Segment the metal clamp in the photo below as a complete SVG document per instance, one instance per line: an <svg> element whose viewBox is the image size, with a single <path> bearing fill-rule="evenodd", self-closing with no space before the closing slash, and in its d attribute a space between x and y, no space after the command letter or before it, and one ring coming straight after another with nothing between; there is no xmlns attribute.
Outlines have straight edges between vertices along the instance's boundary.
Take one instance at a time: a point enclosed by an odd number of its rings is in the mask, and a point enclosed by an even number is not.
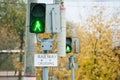
<svg viewBox="0 0 120 80"><path fill-rule="evenodd" d="M53 36L53 37L49 39L47 38L48 39L40 38L39 39L38 34L36 34L37 41L41 42L41 49L44 50L52 50L52 42L54 41L55 37L54 33Z"/></svg>

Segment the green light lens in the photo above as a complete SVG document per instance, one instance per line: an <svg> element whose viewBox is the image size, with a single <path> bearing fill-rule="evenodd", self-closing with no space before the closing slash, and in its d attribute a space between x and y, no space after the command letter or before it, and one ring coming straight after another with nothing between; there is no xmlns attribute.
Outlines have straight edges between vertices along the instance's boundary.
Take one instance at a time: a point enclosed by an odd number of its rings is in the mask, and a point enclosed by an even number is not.
<svg viewBox="0 0 120 80"><path fill-rule="evenodd" d="M66 53L70 53L71 52L71 48L68 44L66 47Z"/></svg>
<svg viewBox="0 0 120 80"><path fill-rule="evenodd" d="M33 28L32 28L34 32L39 33L45 32L44 31L44 27L43 23L39 20L35 20L33 23Z"/></svg>

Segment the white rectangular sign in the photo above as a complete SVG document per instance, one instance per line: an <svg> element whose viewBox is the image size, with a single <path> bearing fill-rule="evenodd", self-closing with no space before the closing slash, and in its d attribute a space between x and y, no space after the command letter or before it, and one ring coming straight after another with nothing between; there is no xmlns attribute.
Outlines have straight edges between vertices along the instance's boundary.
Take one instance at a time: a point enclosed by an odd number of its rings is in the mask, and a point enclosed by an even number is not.
<svg viewBox="0 0 120 80"><path fill-rule="evenodd" d="M57 54L35 54L34 57L34 66L38 67L41 66L57 66L58 63Z"/></svg>

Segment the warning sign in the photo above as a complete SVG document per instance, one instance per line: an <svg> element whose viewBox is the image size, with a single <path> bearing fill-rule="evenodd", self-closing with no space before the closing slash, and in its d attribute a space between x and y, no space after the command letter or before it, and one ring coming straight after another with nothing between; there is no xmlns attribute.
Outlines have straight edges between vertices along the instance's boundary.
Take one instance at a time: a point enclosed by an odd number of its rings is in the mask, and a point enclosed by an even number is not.
<svg viewBox="0 0 120 80"><path fill-rule="evenodd" d="M35 54L34 57L34 66L38 67L41 66L57 66L58 62L57 58L57 54Z"/></svg>

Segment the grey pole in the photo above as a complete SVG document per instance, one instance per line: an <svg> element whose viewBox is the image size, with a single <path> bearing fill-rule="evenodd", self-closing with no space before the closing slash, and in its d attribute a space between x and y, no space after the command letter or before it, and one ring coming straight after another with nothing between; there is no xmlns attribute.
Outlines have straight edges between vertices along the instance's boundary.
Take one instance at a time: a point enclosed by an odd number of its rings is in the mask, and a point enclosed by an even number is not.
<svg viewBox="0 0 120 80"><path fill-rule="evenodd" d="M65 11L64 0L55 0L53 1L57 4L61 4L60 11L61 17L60 15L61 21L61 26L62 32L58 33L58 56L63 57L67 56L66 55L66 50L65 52L66 48L66 24ZM62 44L61 45L61 43L62 43Z"/></svg>
<svg viewBox="0 0 120 80"><path fill-rule="evenodd" d="M72 76L72 80L74 80L74 66L72 66L71 71ZM73 64L71 65L74 65L74 56L72 56L72 62Z"/></svg>
<svg viewBox="0 0 120 80"><path fill-rule="evenodd" d="M29 23L30 9L30 3L33 2L37 2L37 0L27 0L27 5L26 20L26 35L25 33L26 37L26 41L25 56L24 71L24 80L36 80L35 72L34 61L34 55L36 51L36 39L35 34L30 33L29 30Z"/></svg>
<svg viewBox="0 0 120 80"><path fill-rule="evenodd" d="M74 80L74 67L71 68L72 80Z"/></svg>
<svg viewBox="0 0 120 80"><path fill-rule="evenodd" d="M48 80L48 67L46 66L44 67L43 67L42 71L43 69L43 80ZM48 54L48 51L46 50L42 51L45 53L43 54Z"/></svg>
<svg viewBox="0 0 120 80"><path fill-rule="evenodd" d="M48 51L52 49L53 48L47 46L52 46L52 43L51 43L54 39L54 37L53 37L50 39L42 39L44 38L40 39L37 34L36 37L39 42L41 42L41 48L43 52L43 54L48 54ZM48 80L48 66L44 66L42 69L42 80ZM51 44L49 44L50 41Z"/></svg>
<svg viewBox="0 0 120 80"><path fill-rule="evenodd" d="M74 80L74 68L75 66L74 61L75 57L74 56L70 56L69 59L71 71L71 80Z"/></svg>

